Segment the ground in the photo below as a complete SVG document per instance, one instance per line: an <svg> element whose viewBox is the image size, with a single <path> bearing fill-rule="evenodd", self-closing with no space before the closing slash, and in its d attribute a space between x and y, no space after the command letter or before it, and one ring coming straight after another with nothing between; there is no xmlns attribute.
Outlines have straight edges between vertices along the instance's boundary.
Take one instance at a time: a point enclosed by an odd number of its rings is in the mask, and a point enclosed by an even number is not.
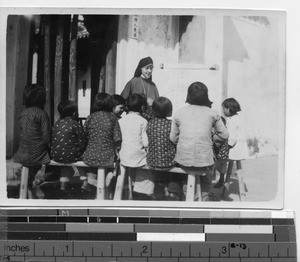
<svg viewBox="0 0 300 262"><path fill-rule="evenodd" d="M254 202L259 201L269 201L275 198L278 191L278 175L283 176L283 173L279 174L278 165L278 157L274 156L270 157L264 157L252 159L245 161L243 169L245 170L244 179L247 186L248 191L246 196L246 200Z"/></svg>

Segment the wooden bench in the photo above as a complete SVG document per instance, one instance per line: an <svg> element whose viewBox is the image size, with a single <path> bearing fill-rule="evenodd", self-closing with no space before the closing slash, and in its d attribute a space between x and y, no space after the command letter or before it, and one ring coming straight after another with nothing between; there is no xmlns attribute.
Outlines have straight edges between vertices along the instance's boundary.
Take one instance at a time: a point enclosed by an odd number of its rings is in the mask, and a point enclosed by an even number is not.
<svg viewBox="0 0 300 262"><path fill-rule="evenodd" d="M107 168L99 167L97 169L97 194L96 198L100 200L106 199L105 198L105 169ZM25 166L22 167L21 176L20 192L19 197L21 199L25 199L27 198L28 186L28 182L29 168ZM91 167L87 165L82 161L80 161L73 163L66 163L68 164L56 162L52 160L51 161L48 165L51 166L61 166L82 167ZM110 167L113 168L114 166Z"/></svg>
<svg viewBox="0 0 300 262"><path fill-rule="evenodd" d="M190 202L194 201L196 194L198 197L198 201L202 201L202 195L199 175L188 174L183 170L179 167L174 167L170 169L153 169L147 166L145 166L140 169L144 170L161 171L166 172L183 174L187 175L187 186L186 201ZM105 168L99 167L97 171L97 194L96 199L103 200L105 199ZM123 191L126 174L125 168L120 164L120 173L117 177L117 181L113 200L121 200ZM19 198L22 199L26 199L28 190L28 180L29 168L23 165L21 175L20 193ZM241 201L245 201L245 184L243 178L243 174L242 169L237 169L237 175L239 187L239 196ZM63 166L86 167L91 167L87 165L82 161L79 161L75 163L65 164L56 162L52 160L48 165L53 166ZM129 187L129 199L132 199L132 182L129 175L128 177L127 175ZM109 168L115 168L113 166Z"/></svg>
<svg viewBox="0 0 300 262"><path fill-rule="evenodd" d="M174 173L184 174L188 176L187 182L187 186L186 201L190 201L188 202L194 201L196 194L198 197L198 201L202 201L202 195L201 190L200 179L198 175L188 174L183 170L179 167L175 167L168 169L161 169L157 168L153 169L148 166L144 166L140 169L144 170L161 171L165 172ZM128 180L129 190L129 199L132 199L132 184L130 176L126 175L126 168L125 170L124 166L120 165L120 173L117 178L116 188L115 189L114 200L121 200L122 198L122 194L124 186L125 178L127 176Z"/></svg>

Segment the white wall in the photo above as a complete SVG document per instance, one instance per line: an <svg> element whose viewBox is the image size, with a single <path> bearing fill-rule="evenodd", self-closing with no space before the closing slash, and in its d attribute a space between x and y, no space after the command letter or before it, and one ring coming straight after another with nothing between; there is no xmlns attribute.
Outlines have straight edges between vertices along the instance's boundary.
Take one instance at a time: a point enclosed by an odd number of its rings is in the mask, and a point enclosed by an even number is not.
<svg viewBox="0 0 300 262"><path fill-rule="evenodd" d="M78 90L78 103L79 117L87 117L90 113L91 90L91 67L89 64L88 70L87 68L86 72L80 71L78 73L78 78L77 82ZM82 82L85 80L86 82L86 87L85 96L83 96Z"/></svg>
<svg viewBox="0 0 300 262"><path fill-rule="evenodd" d="M282 77L280 70L280 64L279 33L278 20L269 18L270 26L268 26L239 17L231 17L232 25L240 37L240 41L247 53L248 57L236 62L237 59L230 60L228 64L228 97L235 97L240 103L247 122L247 132L249 138L257 137L263 145L266 141L269 145L264 145L264 150L270 151L264 153L272 153L278 146L278 140L280 133L278 123L283 122L283 109L281 101L284 99L285 88L279 84ZM237 49L242 47L236 46L232 43L226 48L233 48Z"/></svg>
<svg viewBox="0 0 300 262"><path fill-rule="evenodd" d="M223 30L222 17L218 16L212 16L199 19L201 16L194 18L182 36L183 41L203 42L205 44L204 51L204 63L200 63L196 64L191 61L191 65L200 69L196 70L186 69L190 64L185 62L184 64L179 63L179 16L139 16L139 39L134 39L130 37L133 20L133 16L120 16L119 38L117 48L116 92L120 93L123 89L126 83L132 78L137 65L140 59L147 56L151 56L154 61L154 65L153 80L156 84L159 90L160 95L170 98L173 104L173 113L185 104L187 87L194 81L202 81L208 86L211 99L218 110L220 109L222 86L222 68ZM204 21L203 26L204 32L203 39L196 39L200 35L193 32L193 27L202 21ZM218 71L202 70L203 69L216 64L221 68ZM166 69L166 67L175 65L178 69ZM193 52L187 48L183 48L182 52ZM159 68L162 63L165 65L165 69Z"/></svg>

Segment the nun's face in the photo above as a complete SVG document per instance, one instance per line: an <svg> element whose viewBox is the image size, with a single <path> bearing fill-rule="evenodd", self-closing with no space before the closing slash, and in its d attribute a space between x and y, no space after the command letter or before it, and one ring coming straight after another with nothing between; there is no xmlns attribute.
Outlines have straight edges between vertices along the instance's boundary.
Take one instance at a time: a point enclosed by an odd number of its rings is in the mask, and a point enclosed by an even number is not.
<svg viewBox="0 0 300 262"><path fill-rule="evenodd" d="M141 69L141 75L145 78L147 79L151 77L152 76L153 66L154 65L150 64L142 68Z"/></svg>

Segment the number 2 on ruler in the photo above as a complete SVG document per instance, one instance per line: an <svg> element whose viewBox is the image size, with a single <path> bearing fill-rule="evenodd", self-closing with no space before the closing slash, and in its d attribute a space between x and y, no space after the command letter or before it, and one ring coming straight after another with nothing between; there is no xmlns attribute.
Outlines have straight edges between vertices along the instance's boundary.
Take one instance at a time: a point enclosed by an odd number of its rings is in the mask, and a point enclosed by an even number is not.
<svg viewBox="0 0 300 262"><path fill-rule="evenodd" d="M142 249L143 249L142 252L143 254L147 254L148 252L148 247L147 246L143 246Z"/></svg>

